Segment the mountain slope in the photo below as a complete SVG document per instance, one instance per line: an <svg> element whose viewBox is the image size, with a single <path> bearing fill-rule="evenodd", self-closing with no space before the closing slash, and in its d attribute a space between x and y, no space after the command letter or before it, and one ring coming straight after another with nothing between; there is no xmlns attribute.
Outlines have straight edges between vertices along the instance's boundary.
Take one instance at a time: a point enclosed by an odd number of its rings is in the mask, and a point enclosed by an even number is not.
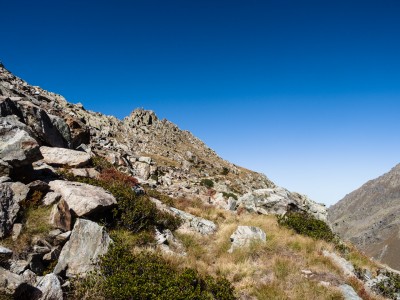
<svg viewBox="0 0 400 300"><path fill-rule="evenodd" d="M369 255L387 264L396 269L400 270L400 163L387 173L375 179L368 182L358 189L347 195L336 204L329 208L328 218L333 225L333 229L343 238L350 241Z"/></svg>

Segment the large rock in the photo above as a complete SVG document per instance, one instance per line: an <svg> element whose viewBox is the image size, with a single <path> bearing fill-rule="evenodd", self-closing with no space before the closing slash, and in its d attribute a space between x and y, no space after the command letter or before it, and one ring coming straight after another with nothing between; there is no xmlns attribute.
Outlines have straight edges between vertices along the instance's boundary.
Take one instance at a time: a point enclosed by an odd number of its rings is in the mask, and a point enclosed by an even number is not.
<svg viewBox="0 0 400 300"><path fill-rule="evenodd" d="M11 98L7 98L3 100L0 100L0 115L1 117L5 117L10 115L14 115L18 117L19 121L23 122L24 120L23 115L20 109L15 102L10 99Z"/></svg>
<svg viewBox="0 0 400 300"><path fill-rule="evenodd" d="M49 183L50 188L55 192L61 194L62 197L66 202L71 210L77 217L91 215L103 211L112 207L117 203L113 195L102 188L82 183L56 180Z"/></svg>
<svg viewBox="0 0 400 300"><path fill-rule="evenodd" d="M21 183L2 183L0 186L0 238L5 237L11 230L15 221L20 208L19 203L25 199L30 189L25 185Z"/></svg>
<svg viewBox="0 0 400 300"><path fill-rule="evenodd" d="M51 273L45 276L40 280L36 286L36 288L40 290L41 291L41 295L39 299L37 300L62 300L63 298L63 291L62 291L60 282L55 274Z"/></svg>
<svg viewBox="0 0 400 300"><path fill-rule="evenodd" d="M339 288L343 294L344 300L362 300L362 297L361 299L352 287L346 284L343 284L339 286Z"/></svg>
<svg viewBox="0 0 400 300"><path fill-rule="evenodd" d="M184 221L184 226L188 227L188 228L204 235L206 235L213 234L217 229L217 225L213 222L209 220L203 218L197 217L193 215L177 209L172 207L170 209L173 213Z"/></svg>
<svg viewBox="0 0 400 300"><path fill-rule="evenodd" d="M85 152L79 151L63 148L49 147L43 146L39 148L43 158L44 162L50 165L59 166L66 165L72 167L82 167L86 165L90 162L90 158L91 158L89 154Z"/></svg>
<svg viewBox="0 0 400 300"><path fill-rule="evenodd" d="M12 295L18 287L24 283L24 281L22 277L7 270L1 267L0 268L0 294L1 292Z"/></svg>
<svg viewBox="0 0 400 300"><path fill-rule="evenodd" d="M58 129L53 123L46 111L28 101L21 101L20 103L23 108L22 113L23 111L25 121L35 134L36 137L42 141L42 143L55 147L68 147L68 143Z"/></svg>
<svg viewBox="0 0 400 300"><path fill-rule="evenodd" d="M146 180L150 177L150 166L148 163L144 162L135 162L133 165L133 167L135 171L135 175L141 179Z"/></svg>
<svg viewBox="0 0 400 300"><path fill-rule="evenodd" d="M255 190L244 195L238 199L238 206L243 207L250 212L264 214L276 214L280 215L290 211L301 211L306 212L312 215L319 220L327 221L327 215L326 208L324 205L316 203L305 196L296 193L292 193L281 187L272 188Z"/></svg>
<svg viewBox="0 0 400 300"><path fill-rule="evenodd" d="M57 264L54 270L55 275L66 271L66 277L72 277L78 275L78 274L83 275L94 269L99 256L104 255L108 250L109 245L112 241L101 225L100 227L97 223L84 219L77 219L69 241L64 246L62 250Z"/></svg>
<svg viewBox="0 0 400 300"><path fill-rule="evenodd" d="M227 251L231 253L232 253L235 249L240 248L247 246L252 242L254 241L258 241L265 242L266 240L266 236L265 232L261 229L257 227L249 226L238 226L238 227L234 233L232 234L230 238L232 243L231 248Z"/></svg>
<svg viewBox="0 0 400 300"><path fill-rule="evenodd" d="M39 146L36 140L30 136L29 132L25 124L19 122L16 116L7 116L9 117L0 118L0 160L7 163L12 167L21 167L32 164L32 162L39 160L42 157L39 150Z"/></svg>

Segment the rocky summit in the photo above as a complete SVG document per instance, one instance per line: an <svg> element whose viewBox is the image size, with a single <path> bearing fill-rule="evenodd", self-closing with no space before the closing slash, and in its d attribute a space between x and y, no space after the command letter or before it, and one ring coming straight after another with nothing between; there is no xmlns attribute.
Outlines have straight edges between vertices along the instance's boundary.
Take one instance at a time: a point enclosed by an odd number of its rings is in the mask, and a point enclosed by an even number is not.
<svg viewBox="0 0 400 300"><path fill-rule="evenodd" d="M375 179L369 181L359 188L347 195L336 204L329 208L329 218L334 230L343 238L350 241L370 256L387 264L395 269L400 270L400 163L387 173Z"/></svg>
<svg viewBox="0 0 400 300"><path fill-rule="evenodd" d="M62 96L31 85L14 75L0 64L0 299L15 299L222 299L356 299L360 296L375 299L398 297L397 275L368 259L350 245L345 244L335 237L326 222L328 217L326 208L303 195L275 185L265 175L251 171L224 160L197 138L166 120L160 120L153 111L136 109L123 120L86 110L82 104L70 104ZM354 215L344 221L335 221L350 227Z"/></svg>

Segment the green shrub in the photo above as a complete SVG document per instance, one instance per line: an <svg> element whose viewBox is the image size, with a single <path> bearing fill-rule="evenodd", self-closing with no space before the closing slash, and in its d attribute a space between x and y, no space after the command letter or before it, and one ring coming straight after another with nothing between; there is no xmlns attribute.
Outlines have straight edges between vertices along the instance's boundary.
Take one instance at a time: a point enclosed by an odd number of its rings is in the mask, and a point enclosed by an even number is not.
<svg viewBox="0 0 400 300"><path fill-rule="evenodd" d="M206 187L210 189L214 187L214 182L210 179L202 179L200 183L201 185Z"/></svg>
<svg viewBox="0 0 400 300"><path fill-rule="evenodd" d="M397 296L400 292L400 275L386 271L387 272L383 272L383 275L387 276L389 278L378 283L377 284L374 288L377 292L385 297L392 299L398 299Z"/></svg>
<svg viewBox="0 0 400 300"><path fill-rule="evenodd" d="M174 206L174 199L166 195L161 193L154 189L146 188L146 194L150 197L151 197L155 198L159 200L165 204L169 206Z"/></svg>
<svg viewBox="0 0 400 300"><path fill-rule="evenodd" d="M67 172L61 173L64 178L71 181L76 181L104 188L112 194L117 199L117 206L114 210L112 220L106 220L113 226L117 226L134 232L147 231L152 230L155 226L161 229L166 229L175 230L180 226L181 222L180 218L174 216L166 212L157 209L156 205L152 202L147 195L136 195L131 187L134 181L126 175L119 172L113 179L109 178L110 173L117 173L118 171L109 172L109 169L104 169L101 174L99 179L83 177L76 177Z"/></svg>
<svg viewBox="0 0 400 300"><path fill-rule="evenodd" d="M222 175L227 175L229 173L229 169L227 167L223 167L221 174Z"/></svg>
<svg viewBox="0 0 400 300"><path fill-rule="evenodd" d="M122 242L117 240L109 250L107 254L100 259L99 266L99 271L90 275L79 282L74 281L73 288L76 291L72 298L80 298L88 290L96 288L97 293L96 298L100 298L99 291L104 299L154 299L167 300L172 299L176 300L197 299L217 299L226 300L235 299L233 292L233 288L227 280L223 279L215 279L209 276L203 277L198 274L196 270L190 269L180 270L166 261L161 256L149 252L131 253Z"/></svg>
<svg viewBox="0 0 400 300"><path fill-rule="evenodd" d="M312 216L306 213L295 212L291 212L281 216L277 217L279 225L289 228L293 229L296 233L304 235L309 236L316 239L321 239L329 242L334 241L336 237L328 225L324 222L320 220L316 219Z"/></svg>

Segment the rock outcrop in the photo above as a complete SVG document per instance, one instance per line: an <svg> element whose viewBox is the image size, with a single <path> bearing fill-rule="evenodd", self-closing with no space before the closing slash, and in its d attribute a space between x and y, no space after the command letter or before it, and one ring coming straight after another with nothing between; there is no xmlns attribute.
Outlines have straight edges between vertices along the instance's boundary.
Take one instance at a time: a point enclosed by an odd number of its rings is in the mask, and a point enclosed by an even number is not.
<svg viewBox="0 0 400 300"><path fill-rule="evenodd" d="M68 242L64 246L59 257L58 262L54 270L55 275L66 271L66 277L73 277L79 275L83 275L94 269L97 259L102 255L106 253L111 242L111 239L105 231L103 227L94 222L83 219L78 219L75 224Z"/></svg>

